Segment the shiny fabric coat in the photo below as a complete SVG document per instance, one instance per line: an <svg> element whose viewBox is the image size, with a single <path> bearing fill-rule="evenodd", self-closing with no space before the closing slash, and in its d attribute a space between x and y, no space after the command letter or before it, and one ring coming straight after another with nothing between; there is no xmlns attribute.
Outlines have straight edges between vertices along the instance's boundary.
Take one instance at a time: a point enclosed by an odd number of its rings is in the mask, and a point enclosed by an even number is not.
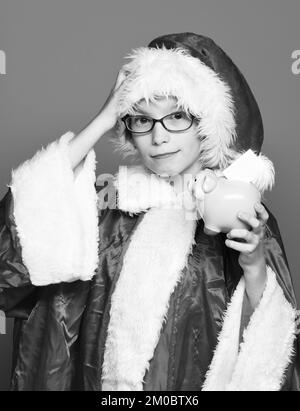
<svg viewBox="0 0 300 411"><path fill-rule="evenodd" d="M0 204L0 309L5 311L7 316L15 318L11 390L101 390L101 371L112 295L120 273L124 256L131 237L145 214L131 216L119 210L107 209L99 213L98 225L99 233L99 264L96 274L91 281L64 282L45 286L32 286L27 268L22 261L22 252L13 215L13 197L9 189ZM217 336L221 329L223 314L242 273L237 260L239 254L225 246L223 234L208 237L203 231L203 223L201 219L197 224L193 249L182 277L171 296L166 321L163 326L154 354L144 378L143 390L200 390L217 344ZM277 274L277 280L283 289L286 299L295 307L296 303L285 253L277 223L268 208L269 217L265 240L267 262ZM295 355L288 368L281 390L300 390L299 336L295 343ZM250 314L245 303L241 329L248 323Z"/></svg>

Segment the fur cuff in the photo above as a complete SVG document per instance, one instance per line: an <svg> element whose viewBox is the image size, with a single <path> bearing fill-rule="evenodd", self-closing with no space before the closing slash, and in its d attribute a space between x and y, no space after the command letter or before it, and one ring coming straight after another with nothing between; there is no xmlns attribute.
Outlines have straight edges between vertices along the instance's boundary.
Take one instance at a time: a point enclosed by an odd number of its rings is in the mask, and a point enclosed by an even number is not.
<svg viewBox="0 0 300 411"><path fill-rule="evenodd" d="M295 317L296 311L286 299L273 271L270 266L267 266L268 280L261 301L255 310L246 329L243 334L244 340L239 347L239 332L243 297L245 290L245 282L243 276L233 296L224 319L223 327L218 339L219 341L203 387L203 391L279 391L284 380L284 374L293 356L293 344L296 334Z"/></svg>
<svg viewBox="0 0 300 411"><path fill-rule="evenodd" d="M29 271L32 284L40 286L62 282L71 282L79 279L84 280L89 280L93 277L98 261L98 227L97 194L95 188L95 177L96 157L93 148L87 155L82 168L76 178L71 167L68 152L68 144L75 135L70 131L36 153L31 159L26 161L12 171L11 189L14 201L14 216L22 249L22 258Z"/></svg>

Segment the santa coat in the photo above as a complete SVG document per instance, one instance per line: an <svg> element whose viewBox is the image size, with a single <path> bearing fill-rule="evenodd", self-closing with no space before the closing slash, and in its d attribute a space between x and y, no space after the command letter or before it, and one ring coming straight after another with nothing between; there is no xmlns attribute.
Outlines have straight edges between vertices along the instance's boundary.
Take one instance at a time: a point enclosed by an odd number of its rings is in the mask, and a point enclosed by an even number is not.
<svg viewBox="0 0 300 411"><path fill-rule="evenodd" d="M102 189L95 184L96 153L92 149L86 157L82 169L75 178L68 159L67 144L75 134L68 132L13 171L11 184L0 205L0 309L15 320L11 390L134 390L257 391L300 390L300 371L299 338L296 325L296 302L287 260L276 220L267 206L269 216L264 243L267 266L267 284L258 306L252 311L246 297L242 270L238 263L238 253L224 245L224 234L209 236L203 233L203 220L187 219L184 210L158 207L162 186L156 185L150 196L130 176L126 183L119 172L114 181L117 190L118 208L103 207ZM175 194L162 187L167 202Z"/></svg>

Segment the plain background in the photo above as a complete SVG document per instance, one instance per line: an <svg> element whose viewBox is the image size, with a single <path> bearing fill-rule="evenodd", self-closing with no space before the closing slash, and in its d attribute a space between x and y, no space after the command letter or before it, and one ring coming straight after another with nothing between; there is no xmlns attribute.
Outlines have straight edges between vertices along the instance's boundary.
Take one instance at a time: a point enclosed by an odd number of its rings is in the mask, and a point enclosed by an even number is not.
<svg viewBox="0 0 300 411"><path fill-rule="evenodd" d="M299 130L300 76L292 73L292 51L300 49L299 21L300 11L300 0L218 0L118 0L101 1L97 0L18 0L1 0L0 13L0 49L6 52L6 75L0 75L0 125L1 145L0 168L0 197L5 194L10 178L11 170L30 157L39 149L71 129L76 134L95 116L105 102L121 65L125 62L124 57L133 48L146 45L154 38L163 34L188 31L212 37L228 54L244 74L260 106L264 122L265 140L262 151L274 162L276 173L276 185L272 192L266 194L266 202L277 219L285 246L298 298L300 297L300 281L298 273L300 264L299 241L299 155L300 151ZM7 321L7 335L0 335L0 390L8 390L10 373L13 319ZM116 172L119 163L126 164L113 149L105 135L96 145L97 161L97 173Z"/></svg>

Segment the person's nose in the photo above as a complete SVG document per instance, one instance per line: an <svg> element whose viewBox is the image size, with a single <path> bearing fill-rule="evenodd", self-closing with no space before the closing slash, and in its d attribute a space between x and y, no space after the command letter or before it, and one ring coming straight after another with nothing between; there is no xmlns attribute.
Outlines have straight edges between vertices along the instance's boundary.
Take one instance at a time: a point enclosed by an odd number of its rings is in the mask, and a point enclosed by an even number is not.
<svg viewBox="0 0 300 411"><path fill-rule="evenodd" d="M161 123L157 122L156 123L152 131L152 140L153 144L159 145L163 143L164 142L168 142L170 138L169 133L163 126Z"/></svg>

